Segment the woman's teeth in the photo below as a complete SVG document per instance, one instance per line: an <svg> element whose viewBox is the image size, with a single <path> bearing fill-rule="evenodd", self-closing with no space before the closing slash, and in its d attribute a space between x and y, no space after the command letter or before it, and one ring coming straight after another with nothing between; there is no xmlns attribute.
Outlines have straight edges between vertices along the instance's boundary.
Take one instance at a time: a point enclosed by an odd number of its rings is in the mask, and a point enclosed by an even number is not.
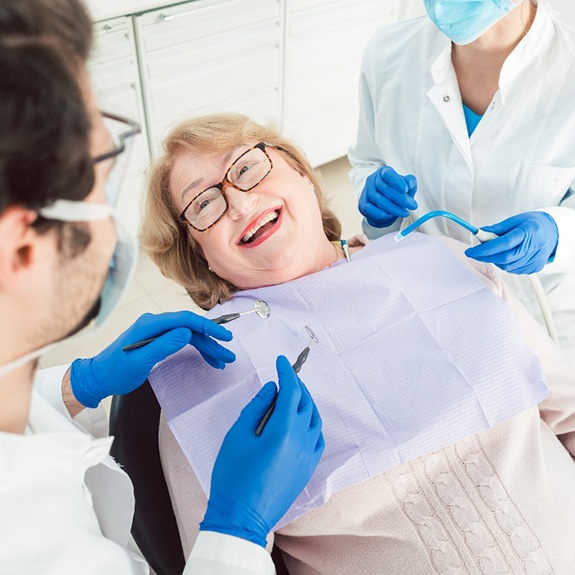
<svg viewBox="0 0 575 575"><path fill-rule="evenodd" d="M260 220L258 222L254 227L250 228L242 238L242 243L248 243L255 235L258 230L268 223L275 220L279 217L279 213L276 209L275 211L269 213Z"/></svg>

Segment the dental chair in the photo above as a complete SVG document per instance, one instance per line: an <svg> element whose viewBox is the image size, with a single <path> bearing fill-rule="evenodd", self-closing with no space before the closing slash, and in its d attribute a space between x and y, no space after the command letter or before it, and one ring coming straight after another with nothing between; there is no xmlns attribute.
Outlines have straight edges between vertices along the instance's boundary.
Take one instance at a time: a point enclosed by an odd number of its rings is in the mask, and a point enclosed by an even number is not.
<svg viewBox="0 0 575 575"><path fill-rule="evenodd" d="M110 415L110 434L115 438L110 452L130 477L134 486L135 500L135 512L132 528L132 535L141 552L157 575L181 575L185 565L185 561L180 538L161 464L158 442L158 434L160 415L160 407L150 384L147 380L142 386L125 396L113 396ZM279 549L274 547L272 555L277 575L289 575Z"/></svg>

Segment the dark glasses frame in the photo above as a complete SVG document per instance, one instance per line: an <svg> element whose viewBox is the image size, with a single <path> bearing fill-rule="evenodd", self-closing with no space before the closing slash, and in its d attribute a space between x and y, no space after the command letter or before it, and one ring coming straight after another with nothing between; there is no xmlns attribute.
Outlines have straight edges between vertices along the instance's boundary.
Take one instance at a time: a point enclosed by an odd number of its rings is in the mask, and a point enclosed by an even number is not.
<svg viewBox="0 0 575 575"><path fill-rule="evenodd" d="M120 141L120 145L114 149L93 159L94 164L116 157L125 151L127 141L132 138L141 133L140 125L136 122L127 118L111 113L101 111L102 117L125 124L130 127L124 132L120 133L117 137Z"/></svg>

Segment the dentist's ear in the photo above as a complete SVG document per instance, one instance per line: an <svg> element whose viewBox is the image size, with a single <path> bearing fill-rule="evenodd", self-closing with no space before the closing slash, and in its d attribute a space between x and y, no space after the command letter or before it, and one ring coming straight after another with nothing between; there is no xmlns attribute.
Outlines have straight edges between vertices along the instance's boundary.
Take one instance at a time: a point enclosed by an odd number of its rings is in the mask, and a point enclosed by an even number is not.
<svg viewBox="0 0 575 575"><path fill-rule="evenodd" d="M9 208L0 215L0 289L4 292L11 292L18 291L23 287L29 287L31 280L30 272L32 265L37 258L37 251L39 235L31 226L38 217L37 213L18 206Z"/></svg>

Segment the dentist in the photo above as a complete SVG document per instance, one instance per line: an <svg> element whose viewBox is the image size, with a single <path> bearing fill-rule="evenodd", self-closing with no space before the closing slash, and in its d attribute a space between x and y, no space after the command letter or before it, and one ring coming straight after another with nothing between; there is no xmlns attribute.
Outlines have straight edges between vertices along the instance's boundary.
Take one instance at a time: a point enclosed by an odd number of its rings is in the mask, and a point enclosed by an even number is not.
<svg viewBox="0 0 575 575"><path fill-rule="evenodd" d="M357 140L348 154L353 167L350 173L367 235L373 238L396 230L431 210L446 210L500 237L466 251L468 256L514 274L513 287L532 313L539 314L533 293L518 276L538 272L548 299L564 351L575 365L575 118L573 103L575 95L575 32L560 21L546 0L424 0L427 16L381 28L370 41L364 53L360 84L360 111ZM447 220L437 217L419 229L427 233L448 235L472 245L474 236Z"/></svg>
<svg viewBox="0 0 575 575"><path fill-rule="evenodd" d="M97 403L110 393L125 393L145 380L138 376L129 387L98 367L81 365L78 380L48 378L34 385L37 358L47 349L85 327L103 322L129 280L136 252L135 240L123 231L113 209L125 153L139 129L133 122L97 110L84 66L91 42L91 19L77 0L21 0L0 3L0 276L0 563L2 572L10 575L35 573L124 575L150 572L143 560L127 549L134 504L131 481L109 456L112 438L106 436L105 416ZM273 563L264 547L268 531L278 521L308 482L323 451L321 420L313 401L285 358L277 360L279 388L276 407L261 437L255 437L256 426L275 397L276 384L269 382L249 403L226 435L213 471L209 506L201 526L202 533L186 565L185 573L262 575L274 573ZM137 336L152 331L163 333L152 349L159 359L191 342L209 363L220 368L234 356L215 340L228 341L232 336L226 329L192 313L147 316L123 337ZM106 122L124 123L120 138L112 139ZM250 481L235 480L238 469L250 468ZM100 364L115 348L102 353Z"/></svg>

